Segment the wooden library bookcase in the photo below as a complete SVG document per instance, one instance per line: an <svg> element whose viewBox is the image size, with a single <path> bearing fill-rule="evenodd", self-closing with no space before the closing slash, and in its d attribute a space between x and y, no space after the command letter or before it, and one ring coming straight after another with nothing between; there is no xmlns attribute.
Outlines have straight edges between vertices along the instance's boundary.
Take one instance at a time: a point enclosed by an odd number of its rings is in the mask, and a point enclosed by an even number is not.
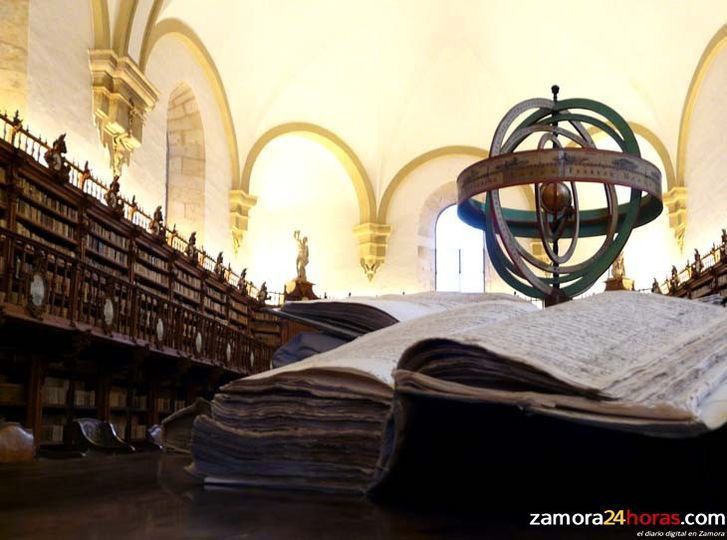
<svg viewBox="0 0 727 540"><path fill-rule="evenodd" d="M262 310L266 307L256 300L254 286L165 226L160 215L148 215L134 202L120 196L118 179L108 186L65 158L65 141L61 137L51 145L28 132L19 119L0 114L2 133L0 140L0 417L19 422L33 431L37 444L62 445L65 426L73 417L92 417L113 422L118 434L130 442L144 440L146 429L200 396L210 397L220 383L270 368L271 354L280 342L280 322Z"/></svg>

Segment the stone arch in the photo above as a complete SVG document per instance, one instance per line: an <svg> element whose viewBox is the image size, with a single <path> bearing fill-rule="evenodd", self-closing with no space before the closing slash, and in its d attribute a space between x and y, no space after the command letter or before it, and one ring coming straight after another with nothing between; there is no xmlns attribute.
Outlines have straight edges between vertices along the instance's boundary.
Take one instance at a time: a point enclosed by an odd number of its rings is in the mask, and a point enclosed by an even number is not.
<svg viewBox="0 0 727 540"><path fill-rule="evenodd" d="M667 190L671 190L675 187L682 185L675 173L673 161L663 141L652 131L643 125L636 122L628 122L634 133L640 136L648 142L649 142L660 158L665 171Z"/></svg>
<svg viewBox="0 0 727 540"><path fill-rule="evenodd" d="M686 186L685 179L687 145L692 117L697 97L709 68L721 50L727 43L727 25L723 25L715 34L707 45L700 58L689 85L682 110L678 140L676 163L676 186Z"/></svg>
<svg viewBox="0 0 727 540"><path fill-rule="evenodd" d="M664 170L667 189L663 194L663 201L669 213L669 225L673 230L680 248L682 247L686 228L686 188L675 172L674 163L665 144L655 133L645 126L637 122L627 121L634 133L648 142L656 152L660 159ZM596 127L590 126L587 131L593 136L604 135L603 131ZM576 143L571 143L567 146L574 147Z"/></svg>
<svg viewBox="0 0 727 540"><path fill-rule="evenodd" d="M626 121L636 135L639 135L649 143L657 153L662 163L665 173L666 178L667 190L671 190L675 187L680 186L674 167L674 163L665 144L655 133L645 126L637 122ZM587 130L590 135L601 135L605 133L598 128L590 125ZM570 142L567 147L576 147L576 143Z"/></svg>
<svg viewBox="0 0 727 540"><path fill-rule="evenodd" d="M128 55L129 44L132 28L138 3L138 0L129 0L120 2L113 32L113 40L112 45L117 54L122 57Z"/></svg>
<svg viewBox="0 0 727 540"><path fill-rule="evenodd" d="M455 155L473 156L484 160L488 155L487 150L472 146L460 145L450 145L431 150L420 155L411 160L398 171L389 183L386 188L379 204L378 214L380 223L386 223L389 207L396 191L411 173L428 162L441 157ZM456 199L456 185L455 187L455 201Z"/></svg>
<svg viewBox="0 0 727 540"><path fill-rule="evenodd" d="M309 138L319 143L332 153L340 162L350 177L358 199L361 223L373 222L376 216L374 191L369 177L357 155L343 139L334 133L322 127L315 124L300 122L294 122L277 126L267 131L255 142L247 156L241 177L241 188L245 193L249 193L251 175L256 160L260 153L269 142L278 137L288 134L298 134Z"/></svg>
<svg viewBox="0 0 727 540"><path fill-rule="evenodd" d="M473 146L461 145L450 145L431 150L420 155L410 161L399 170L388 184L379 204L378 215L378 221L381 223L386 223L390 206L393 198L396 192L409 176L416 170L431 161L446 156L470 156L482 159L488 158L489 153L487 150ZM528 186L522 186L523 193L526 195L527 200L533 203L533 197ZM456 198L456 188L455 190L455 200Z"/></svg>
<svg viewBox="0 0 727 540"><path fill-rule="evenodd" d="M109 17L108 6L107 0L90 0L92 14L94 34L94 49L111 49L111 37Z"/></svg>
<svg viewBox="0 0 727 540"><path fill-rule="evenodd" d="M170 95L168 103L167 124L167 170L166 193L166 222L176 226L178 231L185 237L196 231L198 241L204 241L205 201L205 148L204 129L197 101L191 88L185 83L180 83Z"/></svg>
<svg viewBox="0 0 727 540"><path fill-rule="evenodd" d="M160 12L164 6L165 0L153 0L153 2L148 15L145 26L140 47L140 53L139 55L140 63L142 58L148 58L150 51L150 45L152 37L152 32L157 22Z"/></svg>
<svg viewBox="0 0 727 540"><path fill-rule="evenodd" d="M200 39L190 27L178 19L164 19L153 27L151 31L144 37L139 64L141 71L145 72L149 58L159 40L167 36L175 38L185 45L203 70L208 81L219 110L227 141L230 166L231 185L234 186L239 173L239 158L235 128L226 93L218 70L210 54ZM158 17L158 10L150 16L151 17ZM156 4L153 9L161 8L161 4Z"/></svg>

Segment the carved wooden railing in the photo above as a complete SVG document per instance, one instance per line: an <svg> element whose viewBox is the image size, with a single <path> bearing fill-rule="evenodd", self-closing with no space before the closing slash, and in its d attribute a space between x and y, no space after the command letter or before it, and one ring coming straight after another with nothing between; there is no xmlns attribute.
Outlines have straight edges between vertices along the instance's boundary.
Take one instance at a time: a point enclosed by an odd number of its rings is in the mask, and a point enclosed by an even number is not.
<svg viewBox="0 0 727 540"><path fill-rule="evenodd" d="M3 229L0 236L0 301L6 312L28 312L38 319L50 319L57 324L62 323L79 330L90 330L118 340L125 340L142 346L150 345L162 353L186 356L200 363L222 368L241 374L255 373L270 369L271 348L230 325L180 304L118 276L114 276L45 245ZM36 273L43 277L45 289L40 300L33 303L31 287ZM107 298L112 302L113 314L103 313Z"/></svg>
<svg viewBox="0 0 727 540"><path fill-rule="evenodd" d="M0 125L2 125L2 139L32 157L40 163L45 164L44 154L52 148L48 141L31 133L29 124L24 126L16 110L15 116L11 118L7 113L0 112ZM105 204L105 196L109 189L109 185L94 176L88 166L88 162L82 167L73 161L69 161L64 156L63 163L69 167L69 183ZM118 196L124 203L124 215L128 220L146 230L150 228L153 217L139 206L134 197L130 200L122 195ZM166 224L162 224L168 244L178 251L185 252L188 245L188 240L184 238L174 229L169 229ZM213 271L218 262L200 248L199 253L200 265L207 270ZM228 264L224 272L224 280L233 285L237 285L241 277ZM282 305L284 299L282 293L268 291L267 303L273 305ZM248 290L253 297L257 298L261 291L252 282L246 281Z"/></svg>
<svg viewBox="0 0 727 540"><path fill-rule="evenodd" d="M717 293L727 296L727 233L723 228L720 245L713 244L712 248L702 256L696 249L692 260L687 260L686 264L680 271L673 267L670 275L664 282L659 282L655 279L651 289L652 292L695 298Z"/></svg>

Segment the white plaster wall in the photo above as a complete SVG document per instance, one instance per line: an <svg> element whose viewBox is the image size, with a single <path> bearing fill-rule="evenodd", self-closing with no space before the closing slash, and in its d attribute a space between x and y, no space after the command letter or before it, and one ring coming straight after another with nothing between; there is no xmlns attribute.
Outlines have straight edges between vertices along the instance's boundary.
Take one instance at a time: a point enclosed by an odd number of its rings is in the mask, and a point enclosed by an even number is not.
<svg viewBox="0 0 727 540"><path fill-rule="evenodd" d="M232 36L220 31L213 16L203 20L192 16L201 4L182 0L164 13L184 19L198 31L215 58L230 95L241 150L246 151L264 130L284 122L309 121L333 130L347 141L363 160L379 197L400 166L430 148L456 142L486 147L497 120L516 100L547 92L541 88L544 70L556 69L567 96L587 95L611 104L631 120L639 121L661 134L673 155L675 148L673 106L651 64L638 71L625 50L610 50L603 63L594 51L598 37L584 36L583 59L572 48L573 36L561 38L555 49L569 51L564 57L568 71L559 63L543 63L539 71L528 70L527 51L516 48L500 58L487 54L496 37L483 35L476 20L486 15L477 11L464 18L468 6L461 4L455 19L465 23L466 36L453 43L440 21L454 22L451 17L431 18L426 12L440 13L432 3L429 10L379 5L376 11L360 6L353 15L361 31L334 24L340 15L322 4L315 9L290 7L282 22L268 6L246 6L266 21L241 37L245 46L223 47ZM255 250L290 244L288 257L296 258L294 242L288 238L295 223L304 230L310 226L312 246L326 238L331 241L312 250L311 279L333 292L398 292L428 289L429 279L418 250L428 242L418 231L423 203L435 190L453 179L473 158L452 157L434 161L413 172L392 200L388 222L394 226L386 261L370 286L358 264L358 249L351 230L359 218L352 186L312 146L297 179L317 194L315 200L287 187L286 180L263 172L276 158L286 165L286 152L271 153L274 141L266 152L271 163L255 165L253 194L261 195L261 202L251 211L250 232L236 266L247 265L263 279L270 272L272 290L282 286L273 282L293 277L294 263L280 271L274 257L259 256ZM97 176L109 181L108 156L101 146L93 123L88 50L94 42L89 4L76 0L34 1L30 3L28 62L28 121L33 131L51 139L66 131L70 156L81 162L87 158ZM170 92L181 82L187 82L197 97L205 128L206 175L205 246L210 252L224 250L229 260L232 256L227 199L231 181L226 141L217 107L204 74L188 50L171 36L157 42L146 73L161 92L159 103L146 120L143 143L122 178L122 192L135 195L148 212L165 199L166 105ZM688 221L686 247L706 249L718 238L727 213L727 186L723 175L727 162L724 128L727 112L723 91L727 82L727 52L723 51L707 74L696 103L687 149ZM652 276L663 277L673 263L682 264L687 257L677 253L665 213L654 223L635 232L626 249L627 272L642 287L648 287ZM696 64L701 41L690 37L689 49L680 48L678 65ZM282 221L263 199L287 197L297 193ZM585 57L601 75L592 79L576 68ZM134 22L131 54L136 54L142 25ZM695 21L693 12L688 23L710 31L718 22ZM658 44L640 43L649 58L666 58L652 52ZM265 235L279 225L281 235L265 240ZM379 27L376 44L371 42L370 27ZM499 75L507 75L502 87L491 83ZM617 73L638 78L628 82L612 76ZM328 251L339 254L328 259L315 254ZM680 78L688 80L689 69L678 69ZM676 22L671 16L664 15L668 29ZM149 0L141 1L139 11L147 11ZM522 65L524 69L504 71L511 65ZM307 31L323 23L321 33ZM111 18L118 8L112 1ZM328 15L318 21L322 9Z"/></svg>
<svg viewBox="0 0 727 540"><path fill-rule="evenodd" d="M432 289L434 269L428 256L435 248L432 232L437 212L454 202L456 191L442 188L454 181L458 173L477 158L463 156L445 156L428 162L411 173L400 186L392 199L389 211L389 222L393 227L386 261L375 278L375 282L380 292L411 292ZM637 288L649 288L653 277L663 278L673 264L679 264L682 258L668 222L668 215L665 211L651 223L632 232L624 252L628 277L635 279ZM605 207L603 188L579 184L580 203L584 209ZM528 202L520 189L508 189L501 192L502 204L507 207L528 208ZM579 240L573 262L578 262L592 255L602 243L602 238ZM488 258L486 269L486 291L513 291L497 275ZM662 171L663 189L667 189L664 168L657 153L649 143L638 136L643 158L657 165ZM605 273L587 293L604 290ZM598 147L612 149L614 145L602 138L597 138ZM629 191L619 189L622 203L628 200ZM423 212L423 207L432 205L439 206ZM568 242L564 241L561 249L567 249Z"/></svg>
<svg viewBox="0 0 727 540"><path fill-rule="evenodd" d="M4 22L0 38L0 111L8 112L11 118L15 110L19 110L22 118L26 117L28 34L29 0L4 0L0 5L0 20Z"/></svg>
<svg viewBox="0 0 727 540"><path fill-rule="evenodd" d="M284 284L296 277L297 244L293 238L293 231L298 230L309 239L310 263L307 269L308 280L318 285L314 288L320 297L325 293L334 297L371 293L372 289L359 265L358 247L352 229L359 221L359 210L355 191L345 170L333 154L318 143L301 135L289 134L273 139L260 153L253 168L251 182L251 192L259 201L250 211L250 226L243 245L242 264L248 268L248 275L256 285L266 279L269 290L282 291Z"/></svg>
<svg viewBox="0 0 727 540"><path fill-rule="evenodd" d="M87 159L95 175L108 183L112 176L107 152L102 147L93 121L91 77L87 51L93 47L93 31L90 5L77 0L55 0L51 2L35 1L30 3L28 66L28 113L26 119L33 131L51 140L61 133L67 133L68 156L82 164ZM229 225L228 196L231 183L227 145L218 108L205 75L187 48L173 37L165 37L157 43L148 61L147 76L160 92L159 103L149 114L144 129L142 146L133 153L130 166L121 174L122 192L130 197L134 194L142 207L149 213L165 201L166 169L166 118L169 95L180 82L185 82L192 88L197 98L204 126L206 163L205 214L206 247L209 252L225 251L226 260L232 260L232 243Z"/></svg>
<svg viewBox="0 0 727 540"><path fill-rule="evenodd" d="M30 1L28 49L28 112L26 119L33 132L51 140L65 132L69 158L78 161L81 166L87 159L95 175L108 182L111 178L108 155L99 142L98 134L93 122L91 76L89 68L88 51L93 45L93 31L90 5L76 0L56 0L51 1Z"/></svg>
<svg viewBox="0 0 727 540"><path fill-rule="evenodd" d="M727 46L722 48L706 73L703 83L696 99L689 134L686 157L685 181L688 189L687 200L687 225L685 243L685 250L690 257L695 247L703 253L720 240L721 228L727 228L727 98L724 91L727 86Z"/></svg>
<svg viewBox="0 0 727 540"><path fill-rule="evenodd" d="M452 184L463 169L479 159L469 156L454 155L440 157L423 164L406 177L395 192L389 208L388 221L393 227L385 262L373 280L379 293L414 292L434 289L433 251L435 247L434 224L439 212L456 201L456 189L444 187ZM527 208L527 201L520 190L509 189L501 192L503 204L518 208ZM511 290L496 276L493 267L487 265L485 269L486 277L486 290L491 291Z"/></svg>
<svg viewBox="0 0 727 540"><path fill-rule="evenodd" d="M430 195L445 185L454 182L460 171L478 159L468 156L444 156L425 163L416 169L403 180L390 202L388 217L388 222L392 227L386 259L373 281L382 293L406 292L411 293L432 289L433 268L428 276L428 266L420 257L420 246L425 249L434 250L434 237L421 233L419 219L423 208ZM449 198L442 192L442 209L450 203Z"/></svg>
<svg viewBox="0 0 727 540"><path fill-rule="evenodd" d="M240 152L244 157L260 135L275 125L296 120L319 124L343 138L361 158L379 196L392 177L410 159L432 148L454 143L486 147L499 120L508 108L523 98L549 95L551 83L561 84L561 98L589 97L614 106L624 117L651 128L675 155L681 108L692 73L706 44L727 18L727 3L722 0L703 0L688 9L679 0L619 0L597 3L566 0L557 11L545 10L538 0L517 1L417 0L351 2L275 0L226 2L223 9L211 10L200 0L173 0L164 11L164 16L182 19L200 36L215 60L225 84L238 131Z"/></svg>
<svg viewBox="0 0 727 540"><path fill-rule="evenodd" d="M669 226L668 211L665 206L660 216L650 223L633 230L624 249L624 256L626 275L634 280L636 289L649 289L655 276L659 281L664 281L673 263L679 265L682 258L673 231ZM602 208L607 205L601 186L579 184L579 196L583 209ZM662 192L666 192L667 188L665 169L660 157L648 141L637 135L642 157L659 168L662 176ZM598 250L603 241L601 237L580 240L574 256L574 262L585 260ZM596 136L595 141L599 148L610 150L618 150L617 144L602 136ZM606 271L585 294L595 293L605 290L604 280L609 276ZM622 205L630 199L630 189L617 187L619 201ZM565 242L563 249L568 246Z"/></svg>
<svg viewBox="0 0 727 540"><path fill-rule="evenodd" d="M143 207L152 210L159 204L163 204L165 199L166 173L166 160L167 106L170 94L183 82L191 88L198 103L204 130L205 156L205 234L204 247L208 253L225 252L225 261L233 261L233 267L239 268L240 264L233 256L228 207L228 198L231 185L229 159L226 140L218 108L205 75L187 48L174 37L168 36L158 41L152 52L147 65L147 75L160 93L159 101L145 123L142 146L134 153L128 172L130 179L122 184L124 192L135 193Z"/></svg>

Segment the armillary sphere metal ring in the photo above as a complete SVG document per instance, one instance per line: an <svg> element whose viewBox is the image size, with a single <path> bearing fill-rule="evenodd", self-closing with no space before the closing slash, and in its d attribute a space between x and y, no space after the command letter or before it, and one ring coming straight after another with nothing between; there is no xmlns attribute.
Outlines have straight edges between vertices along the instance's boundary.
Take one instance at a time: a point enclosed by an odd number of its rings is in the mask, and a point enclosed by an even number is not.
<svg viewBox="0 0 727 540"><path fill-rule="evenodd" d="M486 245L494 267L506 283L528 296L559 302L573 297L589 288L608 268L624 247L632 230L655 219L662 211L660 170L641 157L638 143L628 123L610 107L590 99L557 100L557 87L553 87L554 99L530 99L517 104L507 113L498 126L492 141L489 157L466 168L457 179L459 217L469 224L485 231ZM502 208L499 190L524 184L534 185L536 211ZM580 210L577 187L578 182L601 183L604 188L606 203L605 209ZM599 250L582 263L566 265L574 254L579 237L605 236ZM584 124L600 129L617 143L622 152L598 150ZM517 241L516 237L540 239L549 262L538 259ZM529 136L539 136L537 150L515 152ZM632 188L629 201L619 206L615 185ZM558 253L557 245L560 238L570 238L570 244L564 254ZM554 194L558 197L555 209L544 197ZM527 111L532 112L511 130L513 123ZM578 146L564 148L561 138ZM484 203L473 197L485 193ZM539 277L531 267L546 274Z"/></svg>

